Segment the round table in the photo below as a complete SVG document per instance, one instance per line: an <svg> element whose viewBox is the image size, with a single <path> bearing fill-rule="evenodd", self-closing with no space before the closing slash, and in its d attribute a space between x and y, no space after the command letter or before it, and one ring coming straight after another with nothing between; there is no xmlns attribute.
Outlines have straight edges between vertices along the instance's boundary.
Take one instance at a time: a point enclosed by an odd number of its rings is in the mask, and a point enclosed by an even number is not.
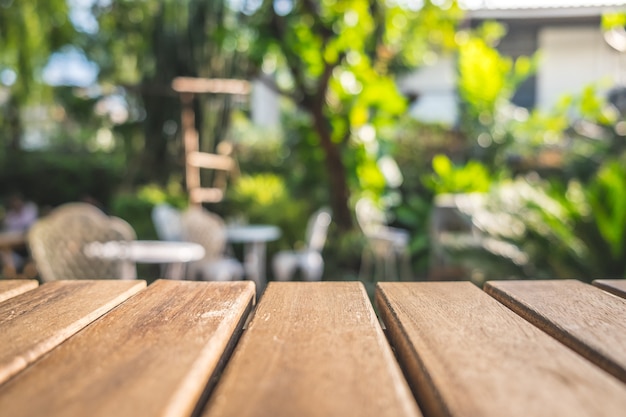
<svg viewBox="0 0 626 417"><path fill-rule="evenodd" d="M134 240L136 241L122 241L92 242L85 245L83 249L86 256L103 259L115 259L126 260L138 263L151 263L170 264L165 276L176 279L181 279L184 274L184 264L190 262L202 259L205 255L205 249L199 244L190 242L170 241Z"/></svg>
<svg viewBox="0 0 626 417"><path fill-rule="evenodd" d="M231 243L240 243L244 244L244 266L247 277L255 282L257 289L257 295L261 294L266 284L266 278L265 274L266 264L266 242L277 240L281 235L281 230L277 226L269 225L231 225L227 227L227 240Z"/></svg>

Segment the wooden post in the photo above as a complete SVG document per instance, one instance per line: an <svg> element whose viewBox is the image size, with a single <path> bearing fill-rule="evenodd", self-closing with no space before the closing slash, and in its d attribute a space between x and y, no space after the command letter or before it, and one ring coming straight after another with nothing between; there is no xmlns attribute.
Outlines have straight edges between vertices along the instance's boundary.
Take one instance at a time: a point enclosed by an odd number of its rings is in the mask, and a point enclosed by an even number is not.
<svg viewBox="0 0 626 417"><path fill-rule="evenodd" d="M193 103L194 93L183 93L181 96L181 102L182 106L181 117L183 141L184 146L185 158L186 187L190 198L190 205L200 205L200 202L191 198L194 189L200 188L201 184L199 168L190 163L189 155L194 152L198 152L199 148L199 134L195 127L195 114L193 108Z"/></svg>
<svg viewBox="0 0 626 417"><path fill-rule="evenodd" d="M172 85L173 90L180 93L181 103L181 124L185 155L186 186L189 196L190 205L199 206L203 202L220 202L223 197L223 190L219 188L202 188L201 183L200 168L211 168L211 166L200 166L193 161L208 159L199 154L199 134L195 126L195 114L193 108L194 94L205 94L209 93L220 94L247 95L250 91L250 86L248 82L243 80L223 79L208 79L184 77L178 77L173 80ZM215 169L225 169L218 165Z"/></svg>

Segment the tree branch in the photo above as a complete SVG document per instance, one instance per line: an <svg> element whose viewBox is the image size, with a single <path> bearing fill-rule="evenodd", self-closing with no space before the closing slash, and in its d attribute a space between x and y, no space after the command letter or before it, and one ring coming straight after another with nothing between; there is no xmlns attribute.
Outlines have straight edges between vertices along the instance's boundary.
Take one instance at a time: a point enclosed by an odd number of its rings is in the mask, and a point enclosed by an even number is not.
<svg viewBox="0 0 626 417"><path fill-rule="evenodd" d="M300 57L295 54L289 47L285 48L281 48L286 60L287 65L294 80L296 87L296 92L290 96L299 104L302 104L307 100L307 96L310 96L304 76L298 64L300 63ZM274 35L277 42L284 42L286 35L285 23L283 18L272 12L272 17L270 27Z"/></svg>

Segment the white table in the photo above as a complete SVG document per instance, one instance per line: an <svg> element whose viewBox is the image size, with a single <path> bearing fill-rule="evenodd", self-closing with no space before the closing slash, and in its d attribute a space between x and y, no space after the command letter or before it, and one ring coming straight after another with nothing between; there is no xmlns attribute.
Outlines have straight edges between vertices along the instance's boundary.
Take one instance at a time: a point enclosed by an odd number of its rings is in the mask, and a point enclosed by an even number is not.
<svg viewBox="0 0 626 417"><path fill-rule="evenodd" d="M139 263L153 263L168 264L168 268L165 273L165 276L176 279L181 279L184 275L184 264L190 262L202 259L205 255L205 251L203 247L197 243L187 242L157 241L147 240L137 240L133 241L124 241L92 242L84 246L83 250L86 256L103 259L118 259L127 260Z"/></svg>
<svg viewBox="0 0 626 417"><path fill-rule="evenodd" d="M240 243L244 244L244 266L247 277L256 283L257 290L257 294L261 294L266 284L266 278L265 274L266 264L266 242L277 240L281 235L281 230L277 226L269 225L232 225L227 227L227 240L231 243Z"/></svg>

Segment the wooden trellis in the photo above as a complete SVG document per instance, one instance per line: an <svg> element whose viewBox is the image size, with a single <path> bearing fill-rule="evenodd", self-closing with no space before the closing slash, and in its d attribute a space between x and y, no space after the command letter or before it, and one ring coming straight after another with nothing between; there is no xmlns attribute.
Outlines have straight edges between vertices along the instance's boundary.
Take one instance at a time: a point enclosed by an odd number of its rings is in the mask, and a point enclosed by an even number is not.
<svg viewBox="0 0 626 417"><path fill-rule="evenodd" d="M195 113L193 107L193 99L195 94L220 94L247 95L250 91L250 83L244 80L226 79L213 79L182 77L178 77L173 80L172 85L173 90L180 94L182 106L181 119L183 140L185 155L185 163L186 185L189 196L190 205L200 205L205 202L210 203L220 202L223 198L226 186L226 180L229 175L237 174L237 165L232 155L232 146L218 146L217 153L200 152L199 134L195 126ZM200 169L211 169L217 171L212 186L202 187Z"/></svg>

